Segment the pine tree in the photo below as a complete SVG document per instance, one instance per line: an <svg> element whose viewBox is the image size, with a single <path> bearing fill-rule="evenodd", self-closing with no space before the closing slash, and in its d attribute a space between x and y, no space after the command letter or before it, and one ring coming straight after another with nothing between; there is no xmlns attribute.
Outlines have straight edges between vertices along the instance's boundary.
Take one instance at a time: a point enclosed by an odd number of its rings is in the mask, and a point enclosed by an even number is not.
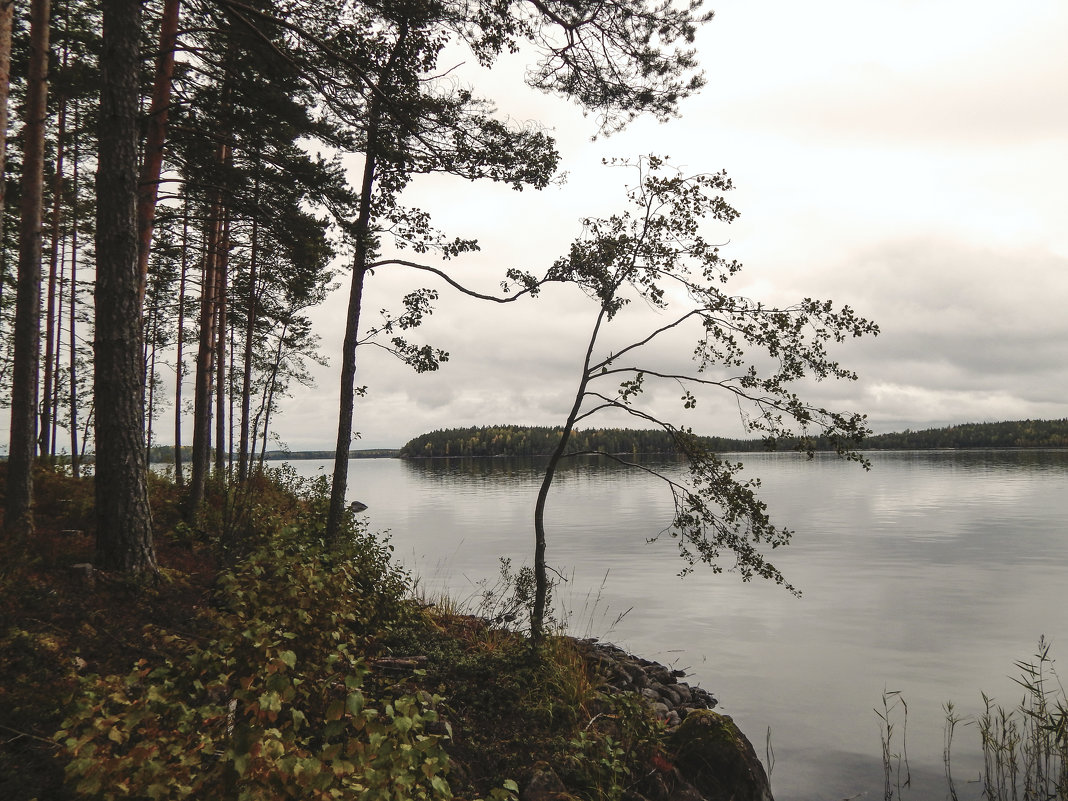
<svg viewBox="0 0 1068 801"><path fill-rule="evenodd" d="M96 187L97 216L96 225L97 278L95 296L96 317L94 390L96 413L96 563L104 570L119 570L141 576L157 573L147 490L147 461L144 437L144 383L137 225L139 93L141 14L141 0L104 0L98 159Z"/></svg>
<svg viewBox="0 0 1068 801"><path fill-rule="evenodd" d="M36 408L40 359L40 309L44 140L47 99L50 0L34 0L31 4L30 50L23 134L23 163L21 187L19 253L11 395L11 408L5 527L9 536L19 540L33 534L34 528L32 509L33 490L32 471L36 446Z"/></svg>

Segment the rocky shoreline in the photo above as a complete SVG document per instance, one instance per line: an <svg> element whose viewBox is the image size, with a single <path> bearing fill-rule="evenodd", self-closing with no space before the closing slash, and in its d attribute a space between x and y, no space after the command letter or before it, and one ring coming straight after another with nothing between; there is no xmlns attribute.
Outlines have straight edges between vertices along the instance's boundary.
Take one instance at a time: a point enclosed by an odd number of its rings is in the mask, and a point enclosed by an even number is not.
<svg viewBox="0 0 1068 801"><path fill-rule="evenodd" d="M751 743L729 717L712 711L719 701L707 690L679 680L685 677L685 672L633 655L614 645L593 640L575 640L595 672L604 680L608 694L633 693L645 699L653 712L665 724L664 759L657 762L641 782L627 789L623 801L773 801L768 777ZM572 797L550 764L538 763L520 794L520 801L564 801Z"/></svg>
<svg viewBox="0 0 1068 801"><path fill-rule="evenodd" d="M712 694L702 688L678 681L686 675L685 671L672 669L659 663L630 654L617 646L593 640L581 640L579 645L586 650L586 655L606 681L610 692L636 692L648 701L657 717L664 721L669 732L675 731L693 710L712 710L719 703Z"/></svg>

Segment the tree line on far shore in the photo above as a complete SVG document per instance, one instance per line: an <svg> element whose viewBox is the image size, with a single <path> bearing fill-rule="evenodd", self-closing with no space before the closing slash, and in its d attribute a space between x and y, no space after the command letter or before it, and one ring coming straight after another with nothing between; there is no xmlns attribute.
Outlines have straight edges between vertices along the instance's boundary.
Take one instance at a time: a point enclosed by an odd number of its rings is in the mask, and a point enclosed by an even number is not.
<svg viewBox="0 0 1068 801"><path fill-rule="evenodd" d="M865 450L904 450L954 448L1051 448L1068 447L1068 419L1010 421L991 423L969 423L917 431L910 430L869 436L859 446ZM547 455L559 443L560 427L497 425L436 430L413 438L400 449L401 458L446 457L523 456ZM677 452L672 435L661 429L635 429L600 428L575 431L570 449L574 452L600 452L614 454L669 454ZM700 438L706 448L714 452L758 452L770 450L797 450L801 444L795 439L770 442L763 438L740 439L709 436ZM820 438L814 438L815 450L832 450L834 446Z"/></svg>

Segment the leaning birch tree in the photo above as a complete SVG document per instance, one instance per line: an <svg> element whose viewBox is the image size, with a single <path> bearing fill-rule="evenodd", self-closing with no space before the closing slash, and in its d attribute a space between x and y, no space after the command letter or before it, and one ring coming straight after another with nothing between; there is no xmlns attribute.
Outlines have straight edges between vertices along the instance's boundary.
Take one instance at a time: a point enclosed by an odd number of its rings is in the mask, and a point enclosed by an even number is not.
<svg viewBox="0 0 1068 801"><path fill-rule="evenodd" d="M786 438L811 454L816 436L829 437L842 457L864 462L852 448L867 432L864 415L829 410L800 397L796 386L804 379L856 380L857 376L832 358L827 346L850 338L878 334L878 327L847 307L808 298L788 306L768 305L728 293L728 283L741 269L739 262L726 260L701 230L707 222L730 223L738 214L722 196L732 185L725 173L686 176L672 169L664 159L650 156L628 166L638 170L638 184L627 192L627 210L608 218L584 220L584 233L552 267L547 280L574 284L594 301L593 319L571 408L545 472L535 506L535 594L531 618L531 636L536 645L543 636L548 592L545 511L555 472L562 461L583 452L570 448L574 426L599 414L611 411L669 432L686 465L682 477L608 453L599 454L659 477L674 500L674 517L664 532L674 538L687 573L700 561L716 572L734 568L746 582L757 575L795 591L765 553L788 543L791 531L772 522L756 492L759 482L741 477L742 466L709 451L691 429L656 409L651 400L653 387L675 387L683 412L714 396L739 405L748 431L764 437L770 449ZM693 361L679 368L658 344L687 335ZM636 306L655 310L654 322L635 338L635 323L625 312ZM627 332L625 343L603 343L612 327Z"/></svg>

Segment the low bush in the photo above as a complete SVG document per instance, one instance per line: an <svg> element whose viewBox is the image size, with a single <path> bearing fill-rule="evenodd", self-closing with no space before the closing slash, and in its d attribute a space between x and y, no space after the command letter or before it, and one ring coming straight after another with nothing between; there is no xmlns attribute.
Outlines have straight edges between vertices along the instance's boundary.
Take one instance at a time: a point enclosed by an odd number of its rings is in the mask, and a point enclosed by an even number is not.
<svg viewBox="0 0 1068 801"><path fill-rule="evenodd" d="M195 636L164 630L153 632L158 651L137 661L127 675L86 676L77 691L74 709L55 738L69 751L68 776L79 793L100 798L143 797L154 799L209 798L268 799L293 798L326 799L355 793L361 800L449 798L447 729L437 730L436 698L421 691L371 691L366 685L367 666L363 656L370 639L406 610L399 593L404 584L393 572L380 548L325 549L321 543L309 544L288 529L220 575L211 606L201 610Z"/></svg>

